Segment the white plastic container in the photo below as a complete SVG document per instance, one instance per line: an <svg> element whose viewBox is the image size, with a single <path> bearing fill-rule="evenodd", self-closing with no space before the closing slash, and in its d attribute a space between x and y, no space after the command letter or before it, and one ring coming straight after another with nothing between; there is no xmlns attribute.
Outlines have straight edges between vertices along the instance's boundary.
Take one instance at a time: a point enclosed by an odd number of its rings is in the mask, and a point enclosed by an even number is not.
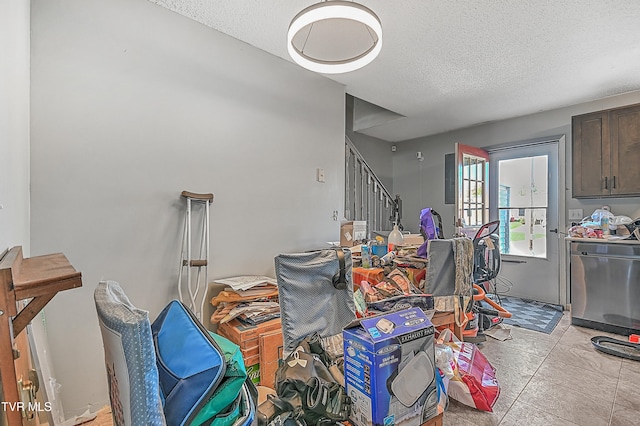
<svg viewBox="0 0 640 426"><path fill-rule="evenodd" d="M604 215L603 215L601 219L601 227L604 235L608 235L610 234L609 221L609 217Z"/></svg>
<svg viewBox="0 0 640 426"><path fill-rule="evenodd" d="M404 238L402 234L398 228L397 224L395 224L393 229L390 233L388 237L388 252L395 250L397 246L402 245L404 241Z"/></svg>

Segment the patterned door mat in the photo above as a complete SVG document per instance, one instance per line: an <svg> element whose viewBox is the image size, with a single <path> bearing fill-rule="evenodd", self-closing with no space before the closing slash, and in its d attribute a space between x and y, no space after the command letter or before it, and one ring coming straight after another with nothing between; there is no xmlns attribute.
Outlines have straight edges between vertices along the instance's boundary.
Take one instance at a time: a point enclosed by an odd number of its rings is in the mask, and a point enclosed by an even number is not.
<svg viewBox="0 0 640 426"><path fill-rule="evenodd" d="M507 297L501 296L500 304L512 314L512 317L503 321L506 324L512 325L549 334L553 331L563 314L562 306L554 305L540 302L512 297Z"/></svg>

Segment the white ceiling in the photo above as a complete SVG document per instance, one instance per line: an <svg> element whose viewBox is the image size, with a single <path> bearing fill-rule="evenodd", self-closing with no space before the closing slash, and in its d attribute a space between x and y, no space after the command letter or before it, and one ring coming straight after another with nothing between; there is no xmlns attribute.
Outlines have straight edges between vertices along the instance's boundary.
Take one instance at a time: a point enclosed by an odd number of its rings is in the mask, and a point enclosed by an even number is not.
<svg viewBox="0 0 640 426"><path fill-rule="evenodd" d="M383 48L377 59L364 68L350 73L326 76L345 85L349 94L406 117L363 130L365 134L393 142L440 133L481 123L520 116L633 91L640 90L640 0L358 0L379 15L383 28ZM290 61L286 48L286 33L291 20L299 11L319 0L149 0L265 51Z"/></svg>

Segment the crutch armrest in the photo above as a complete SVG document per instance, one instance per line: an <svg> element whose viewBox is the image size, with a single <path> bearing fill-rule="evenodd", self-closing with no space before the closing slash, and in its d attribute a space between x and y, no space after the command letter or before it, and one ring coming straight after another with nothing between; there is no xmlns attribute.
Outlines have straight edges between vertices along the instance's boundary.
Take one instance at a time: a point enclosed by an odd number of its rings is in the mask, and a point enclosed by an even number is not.
<svg viewBox="0 0 640 426"><path fill-rule="evenodd" d="M211 193L203 194L195 193L187 191L182 191L181 196L185 198L190 198L194 200L213 202L214 195Z"/></svg>

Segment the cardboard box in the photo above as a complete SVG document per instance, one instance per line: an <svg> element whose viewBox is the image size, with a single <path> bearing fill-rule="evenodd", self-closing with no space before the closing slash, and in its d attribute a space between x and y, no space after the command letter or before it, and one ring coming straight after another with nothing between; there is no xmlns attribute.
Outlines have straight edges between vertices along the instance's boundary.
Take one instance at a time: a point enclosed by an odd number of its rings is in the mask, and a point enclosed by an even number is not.
<svg viewBox="0 0 640 426"><path fill-rule="evenodd" d="M340 246L345 247L351 247L357 244L358 241L366 240L367 236L366 221L349 221L341 224L340 233Z"/></svg>
<svg viewBox="0 0 640 426"><path fill-rule="evenodd" d="M356 426L419 426L438 414L437 401L434 335L434 327L420 308L411 308L357 321L346 327L343 332L344 346L344 363L346 390L352 401L351 423Z"/></svg>
<svg viewBox="0 0 640 426"><path fill-rule="evenodd" d="M419 246L423 244L424 242L424 236L423 238L421 234L403 234L403 245L406 246Z"/></svg>

